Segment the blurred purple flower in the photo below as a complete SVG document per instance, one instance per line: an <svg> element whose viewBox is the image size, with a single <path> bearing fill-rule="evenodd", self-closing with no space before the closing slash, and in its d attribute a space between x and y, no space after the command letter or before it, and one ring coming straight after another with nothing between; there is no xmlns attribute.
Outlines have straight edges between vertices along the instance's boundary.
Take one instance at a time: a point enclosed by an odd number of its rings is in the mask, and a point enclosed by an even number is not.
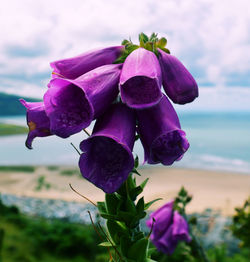
<svg viewBox="0 0 250 262"><path fill-rule="evenodd" d="M135 139L135 116L133 110L120 103L111 105L109 109L96 121L92 135L87 139L81 142L80 147L83 152L81 155L79 162L79 166L82 174L85 178L107 193L112 193L116 191L127 178L134 166L134 161L132 151Z"/></svg>
<svg viewBox="0 0 250 262"><path fill-rule="evenodd" d="M173 107L165 95L164 95L160 102L153 107L141 110L137 110L138 124L138 132L144 148L145 160L150 164L162 163L164 165L171 165L175 160L180 160L189 147L189 143L185 136L185 132L181 130L180 122L176 113Z"/></svg>
<svg viewBox="0 0 250 262"><path fill-rule="evenodd" d="M162 50L158 49L159 59L162 71L163 85L165 91L168 96L174 103L181 104L189 103L193 101L198 95L198 87L196 81L185 67L175 56L168 54Z"/></svg>
<svg viewBox="0 0 250 262"><path fill-rule="evenodd" d="M188 224L186 220L176 211L173 210L174 201L170 201L164 205L156 211L150 214L150 219L146 223L149 228L152 228L152 233L150 237L151 240L158 250L164 253L169 254L173 253L179 241L183 241L190 242L191 238L189 235Z"/></svg>
<svg viewBox="0 0 250 262"><path fill-rule="evenodd" d="M29 131L25 144L27 148L32 149L32 142L35 137L43 137L47 136L52 135L50 131L50 122L45 112L44 105L44 103L40 102L27 102L23 99L20 99L20 102L26 107L27 111L26 116L27 122L28 128L29 126Z"/></svg>
<svg viewBox="0 0 250 262"><path fill-rule="evenodd" d="M117 96L119 91L118 86L119 78L122 65L120 64L113 64L111 65L105 65L97 68L73 80L62 78L55 78L50 81L49 89L44 96L45 109L47 114L50 119L51 127L51 132L55 133L58 136L65 138L80 131L90 125L91 121L104 112Z"/></svg>
<svg viewBox="0 0 250 262"><path fill-rule="evenodd" d="M161 69L157 58L154 53L143 48L138 48L131 53L126 59L123 66L120 79L120 88L122 101L130 107L139 109L153 106L159 102L162 96L161 89L162 80L161 73Z"/></svg>
<svg viewBox="0 0 250 262"><path fill-rule="evenodd" d="M124 46L114 46L100 49L92 50L72 58L64 59L49 63L54 70L53 73L56 75L62 76L69 79L74 79L84 74L89 71L106 64L112 64L121 54L124 49Z"/></svg>

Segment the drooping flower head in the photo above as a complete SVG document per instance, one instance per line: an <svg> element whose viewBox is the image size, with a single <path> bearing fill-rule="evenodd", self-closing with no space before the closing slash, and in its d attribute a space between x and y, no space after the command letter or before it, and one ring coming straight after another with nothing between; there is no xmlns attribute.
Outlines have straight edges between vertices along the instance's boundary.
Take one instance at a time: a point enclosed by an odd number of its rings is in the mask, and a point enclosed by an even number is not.
<svg viewBox="0 0 250 262"><path fill-rule="evenodd" d="M173 208L174 201L170 201L154 212L150 214L150 219L145 223L148 227L153 229L150 238L153 243L157 248L160 251L167 254L172 254L176 247L179 241L191 242L191 238L189 235L188 224L186 220L177 212L179 211L174 211Z"/></svg>
<svg viewBox="0 0 250 262"><path fill-rule="evenodd" d="M109 109L99 118L97 119L91 136L87 139L81 142L80 147L83 152L81 155L79 162L79 166L82 174L85 178L107 193L112 193L116 191L127 178L132 169L133 169L134 163L132 152L135 138L135 117L134 112L125 105L120 103L111 105Z"/></svg>
<svg viewBox="0 0 250 262"><path fill-rule="evenodd" d="M118 85L121 68L121 64L114 64L112 65L105 65L90 71L74 80L62 78L55 78L51 80L48 91L44 95L45 110L50 120L52 132L61 137L65 138L80 131L90 125L91 121L103 113L116 97L118 94Z"/></svg>
<svg viewBox="0 0 250 262"><path fill-rule="evenodd" d="M165 52L158 48L158 56L162 71L163 86L166 93L171 100L175 103L180 104L184 104L192 102L198 95L198 87L196 81L190 73L180 61L176 57Z"/></svg>
<svg viewBox="0 0 250 262"><path fill-rule="evenodd" d="M124 48L123 46L113 46L111 47L103 48L90 51L77 56L76 57L59 60L49 63L53 69L54 76L58 75L70 79L75 79L80 76L94 69L103 65L112 64L121 54Z"/></svg>
<svg viewBox="0 0 250 262"><path fill-rule="evenodd" d="M153 52L149 51L144 48L138 48L131 53L126 59L123 66L120 79L120 89L122 101L130 107L135 108L144 108L152 106L156 104L161 100L162 94L160 90L162 82L160 65L159 64L157 57Z"/></svg>
<svg viewBox="0 0 250 262"><path fill-rule="evenodd" d="M44 137L52 135L51 131L50 130L50 122L45 112L44 103L42 102L27 102L23 99L20 99L20 102L26 107L27 111L26 116L27 122L28 128L29 126L29 131L25 144L27 148L32 149L32 143L35 137Z"/></svg>
<svg viewBox="0 0 250 262"><path fill-rule="evenodd" d="M187 150L189 148L189 144L185 136L185 132L181 130L180 122L176 113L173 107L165 95L164 95L160 102L153 107L141 110L137 110L138 126L138 130L144 149L145 156L145 160L150 164L162 163L164 165L171 165L175 161L180 159Z"/></svg>

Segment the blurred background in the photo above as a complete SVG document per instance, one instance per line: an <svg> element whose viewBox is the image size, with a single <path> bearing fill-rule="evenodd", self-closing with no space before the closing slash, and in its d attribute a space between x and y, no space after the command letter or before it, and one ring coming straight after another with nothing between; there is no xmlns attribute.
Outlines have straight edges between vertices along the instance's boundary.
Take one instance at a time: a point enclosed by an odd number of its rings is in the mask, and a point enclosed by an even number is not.
<svg viewBox="0 0 250 262"><path fill-rule="evenodd" d="M95 48L116 45L120 45L122 40L130 37L134 43L138 43L138 33L143 32L150 35L153 31L168 39L167 47L187 68L198 82L200 96L192 103L182 106L174 105L190 144L190 148L180 162L176 162L171 168L142 166L142 173L152 177L152 191L145 197L149 199L160 196L166 199L174 197L182 184L195 196L188 212L201 212L208 207L218 210L225 215L233 215L235 205L241 205L250 194L250 36L250 4L248 0L200 0L168 0L164 1L142 0L133 1L109 0L105 1L75 0L70 1L26 0L1 1L0 16L1 39L0 44L0 189L2 200L6 205L17 204L22 211L47 217L72 217L73 221L87 220L79 215L79 206L70 207L63 202L57 202L49 209L51 203L43 202L45 206L35 202L36 198L73 201L83 201L74 195L68 187L69 181L73 181L87 195L95 200L102 199L104 194L82 179L77 167L79 157L70 144L78 145L87 136L83 133L77 134L67 139L62 139L53 136L35 139L32 150L26 149L24 145L27 133L25 111L18 101L19 98L29 98L31 102L41 100L51 76L49 62L64 58L72 57ZM143 149L138 141L133 152L139 155L141 164L143 161ZM66 205L64 212L61 205Z"/></svg>

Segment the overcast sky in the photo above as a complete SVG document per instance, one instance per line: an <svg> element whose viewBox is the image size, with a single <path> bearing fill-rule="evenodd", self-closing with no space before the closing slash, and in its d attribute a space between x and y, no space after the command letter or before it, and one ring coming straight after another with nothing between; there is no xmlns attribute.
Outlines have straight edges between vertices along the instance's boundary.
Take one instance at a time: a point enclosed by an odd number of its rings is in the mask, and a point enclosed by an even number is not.
<svg viewBox="0 0 250 262"><path fill-rule="evenodd" d="M123 39L130 37L137 43L137 35L142 31L146 33L156 32L168 39L168 47L173 55L177 56L191 72L200 86L201 98L189 108L238 109L250 110L250 0L164 0L160 1L148 0L73 0L69 1L57 0L9 0L1 2L0 17L1 40L0 45L0 91L32 96L41 97L46 90L51 71L48 62L77 55L93 48L120 44Z"/></svg>

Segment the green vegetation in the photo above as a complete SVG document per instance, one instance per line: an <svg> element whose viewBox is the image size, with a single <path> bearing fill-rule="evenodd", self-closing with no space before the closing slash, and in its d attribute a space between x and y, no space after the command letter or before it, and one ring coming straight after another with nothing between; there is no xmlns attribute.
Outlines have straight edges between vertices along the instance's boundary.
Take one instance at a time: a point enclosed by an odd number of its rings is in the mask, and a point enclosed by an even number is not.
<svg viewBox="0 0 250 262"><path fill-rule="evenodd" d="M103 262L110 261L107 249L106 247L97 245L102 241L96 233L92 225L88 225L76 224L70 223L65 220L47 219L37 217L33 217L21 214L15 206L9 207L2 204L0 199L0 261L9 262L75 262ZM238 253L232 253L225 244L218 245L208 250L208 257L211 262L248 262L250 255L249 242L250 238L249 229L250 221L249 202L247 201L243 207L237 209L237 213L234 217L234 222L232 226L232 232L243 242ZM173 255L169 256L156 252L151 243L153 249L149 249L153 252L152 259L159 262L201 262L193 252L188 244L183 242L179 244Z"/></svg>
<svg viewBox="0 0 250 262"><path fill-rule="evenodd" d="M35 191L42 191L40 190L45 189L47 190L51 188L51 184L47 182L46 183L45 176L39 176L37 180L37 184L35 188Z"/></svg>
<svg viewBox="0 0 250 262"><path fill-rule="evenodd" d="M2 261L7 262L37 262L35 261L44 262L90 262L88 261L104 262L108 261L108 255L106 247L98 247L99 239L92 226L88 225L73 224L65 221L57 220L48 220L40 218L26 216L20 213L16 207L7 207L0 202L0 256L2 256Z"/></svg>
<svg viewBox="0 0 250 262"><path fill-rule="evenodd" d="M26 111L25 107L19 102L19 99L22 98L26 100L27 101L31 101L36 102L41 101L41 100L25 97L24 97L2 93L0 91L0 116L19 115L25 115Z"/></svg>
<svg viewBox="0 0 250 262"><path fill-rule="evenodd" d="M10 124L0 123L0 136L15 135L20 134L24 134L28 132L28 128L23 126L21 126Z"/></svg>
<svg viewBox="0 0 250 262"><path fill-rule="evenodd" d="M81 175L78 169L67 169L62 171L61 170L60 174L65 176L69 176L76 175L81 176Z"/></svg>
<svg viewBox="0 0 250 262"><path fill-rule="evenodd" d="M33 173L35 171L35 167L33 166L0 166L0 172L24 172Z"/></svg>
<svg viewBox="0 0 250 262"><path fill-rule="evenodd" d="M57 166L47 166L47 169L50 171L54 171L58 170L59 167Z"/></svg>

